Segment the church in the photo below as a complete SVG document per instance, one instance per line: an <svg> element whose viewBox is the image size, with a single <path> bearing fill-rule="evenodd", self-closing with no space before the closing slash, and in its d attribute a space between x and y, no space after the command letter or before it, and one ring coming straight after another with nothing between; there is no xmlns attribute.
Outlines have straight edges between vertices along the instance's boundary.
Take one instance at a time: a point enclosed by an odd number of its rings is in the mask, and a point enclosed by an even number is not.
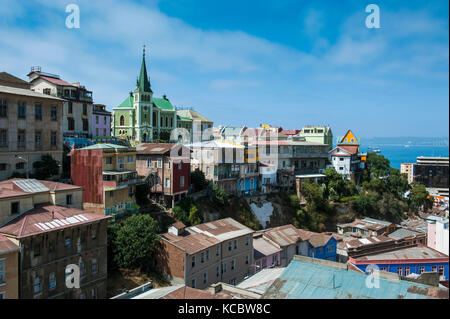
<svg viewBox="0 0 450 319"><path fill-rule="evenodd" d="M140 71L135 90L129 93L129 96L118 106L113 108L113 118L112 129L114 136L128 139L138 143L153 142L157 140L162 140L167 141L178 138L171 138L170 134L173 129L177 127L177 118L176 109L165 95L161 98L154 98L146 68L145 55L145 46L144 46L142 62Z"/></svg>

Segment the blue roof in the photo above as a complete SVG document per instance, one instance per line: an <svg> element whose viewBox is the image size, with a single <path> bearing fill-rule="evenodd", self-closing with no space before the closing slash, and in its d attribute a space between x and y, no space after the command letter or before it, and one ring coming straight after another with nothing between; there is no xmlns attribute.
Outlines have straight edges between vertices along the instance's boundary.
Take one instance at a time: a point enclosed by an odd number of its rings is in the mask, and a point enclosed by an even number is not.
<svg viewBox="0 0 450 319"><path fill-rule="evenodd" d="M368 275L354 271L348 270L346 264L341 264L332 262L320 262L310 258L300 257L302 261L296 256L281 275L269 288L262 298L268 299L396 299L400 298L411 299L418 299L433 298L427 295L428 291L438 288L403 280L399 280L379 278L379 288L369 288L366 284ZM332 266L324 265L325 263Z"/></svg>

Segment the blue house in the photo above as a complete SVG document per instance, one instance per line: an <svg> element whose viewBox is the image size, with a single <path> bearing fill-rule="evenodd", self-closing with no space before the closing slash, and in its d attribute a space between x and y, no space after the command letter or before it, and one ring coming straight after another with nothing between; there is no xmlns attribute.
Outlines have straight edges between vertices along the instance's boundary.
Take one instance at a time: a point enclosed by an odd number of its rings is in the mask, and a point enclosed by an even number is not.
<svg viewBox="0 0 450 319"><path fill-rule="evenodd" d="M367 285L368 275L353 270L346 264L299 256L294 256L294 258L280 276L276 278L263 295L261 299L435 299L437 298L448 299L448 290L434 287L410 281L402 280L394 280L383 277L379 277L377 286L373 286Z"/></svg>
<svg viewBox="0 0 450 319"><path fill-rule="evenodd" d="M337 255L337 240L332 236L327 235L318 233L314 233L307 241L308 245L308 257L322 259L332 261L336 261Z"/></svg>
<svg viewBox="0 0 450 319"><path fill-rule="evenodd" d="M413 273L419 275L424 272L439 272L440 276L440 282L444 284L448 283L449 277L449 256L448 256L428 247L419 245L417 246L405 248L401 248L385 252L363 256L356 258L349 258L348 262L357 267L364 272L369 272L366 268L370 265L376 266L381 270L396 273L401 276L407 276Z"/></svg>

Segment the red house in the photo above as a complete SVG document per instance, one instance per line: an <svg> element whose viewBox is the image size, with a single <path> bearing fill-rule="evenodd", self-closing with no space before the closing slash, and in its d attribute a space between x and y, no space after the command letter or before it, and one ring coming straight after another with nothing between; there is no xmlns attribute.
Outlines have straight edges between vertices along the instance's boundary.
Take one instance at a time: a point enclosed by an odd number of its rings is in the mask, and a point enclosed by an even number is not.
<svg viewBox="0 0 450 319"><path fill-rule="evenodd" d="M136 148L137 152L136 161L136 169L139 177L143 178L146 182L150 184L151 195L154 199L171 207L183 197L187 195L190 183L190 150L181 144L175 143L141 143Z"/></svg>

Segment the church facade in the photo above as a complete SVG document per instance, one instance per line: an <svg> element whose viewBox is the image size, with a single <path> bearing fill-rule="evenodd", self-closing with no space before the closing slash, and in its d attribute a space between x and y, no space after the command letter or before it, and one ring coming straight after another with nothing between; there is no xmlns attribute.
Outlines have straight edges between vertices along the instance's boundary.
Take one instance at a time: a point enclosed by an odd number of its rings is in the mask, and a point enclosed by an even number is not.
<svg viewBox="0 0 450 319"><path fill-rule="evenodd" d="M129 93L129 96L118 106L113 108L113 116L112 131L114 136L128 139L137 143L152 142L160 139L167 141L172 140L170 135L173 129L177 128L177 114L176 109L165 95L161 98L154 98L146 68L145 55L145 48L140 71L135 90Z"/></svg>

